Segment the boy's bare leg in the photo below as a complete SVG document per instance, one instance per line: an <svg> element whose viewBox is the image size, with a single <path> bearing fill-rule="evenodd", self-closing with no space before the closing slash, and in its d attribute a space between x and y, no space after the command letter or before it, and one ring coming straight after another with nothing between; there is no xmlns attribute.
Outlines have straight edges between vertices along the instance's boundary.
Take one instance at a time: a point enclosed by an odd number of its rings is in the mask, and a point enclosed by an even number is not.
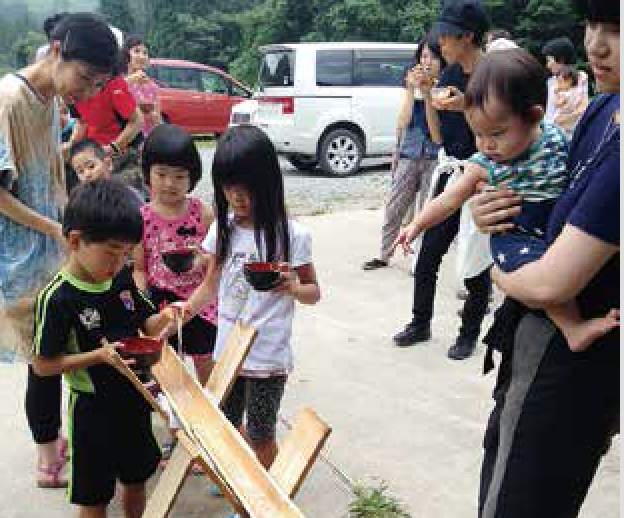
<svg viewBox="0 0 624 518"><path fill-rule="evenodd" d="M571 302L563 305L547 308L546 312L564 335L568 345L571 350L577 352L584 351L589 347L598 339L613 329L619 326L619 310L613 309L606 316L583 320L580 315L576 302Z"/></svg>
<svg viewBox="0 0 624 518"><path fill-rule="evenodd" d="M141 518L146 505L146 496L145 483L129 485L122 485L122 501L125 518Z"/></svg>
<svg viewBox="0 0 624 518"><path fill-rule="evenodd" d="M79 518L106 518L107 514L107 510L106 507L84 506L80 506L79 514Z"/></svg>
<svg viewBox="0 0 624 518"><path fill-rule="evenodd" d="M209 378L211 373L214 366L214 363L211 357L207 356L193 356L193 361L198 379L200 385L204 387Z"/></svg>

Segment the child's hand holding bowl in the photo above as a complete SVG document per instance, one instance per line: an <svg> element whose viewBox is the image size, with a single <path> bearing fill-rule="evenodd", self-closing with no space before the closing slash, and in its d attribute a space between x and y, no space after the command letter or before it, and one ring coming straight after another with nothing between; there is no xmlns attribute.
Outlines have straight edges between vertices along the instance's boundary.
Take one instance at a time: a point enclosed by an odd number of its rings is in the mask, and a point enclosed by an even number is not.
<svg viewBox="0 0 624 518"><path fill-rule="evenodd" d="M289 263L280 263L279 268L281 273L280 276L280 283L274 288L270 291L281 293L285 293L293 295L295 294L297 287L300 283L299 278L295 270L291 267Z"/></svg>

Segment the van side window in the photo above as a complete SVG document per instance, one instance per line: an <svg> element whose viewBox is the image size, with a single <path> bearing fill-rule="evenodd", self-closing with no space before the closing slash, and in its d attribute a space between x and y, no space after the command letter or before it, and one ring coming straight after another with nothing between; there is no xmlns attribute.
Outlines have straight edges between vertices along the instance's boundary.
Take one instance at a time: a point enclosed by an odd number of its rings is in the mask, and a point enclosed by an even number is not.
<svg viewBox="0 0 624 518"><path fill-rule="evenodd" d="M349 86L353 85L353 51L349 50L318 50L316 53L316 86Z"/></svg>
<svg viewBox="0 0 624 518"><path fill-rule="evenodd" d="M292 51L278 51L268 53L264 55L260 68L259 77L259 82L261 87L276 87L293 86L294 82L293 72L294 70L294 62L293 64L294 54Z"/></svg>
<svg viewBox="0 0 624 518"><path fill-rule="evenodd" d="M354 74L355 84L359 86L390 86L403 87L403 80L406 68L412 63L413 55L413 51L359 50L355 52L355 59Z"/></svg>

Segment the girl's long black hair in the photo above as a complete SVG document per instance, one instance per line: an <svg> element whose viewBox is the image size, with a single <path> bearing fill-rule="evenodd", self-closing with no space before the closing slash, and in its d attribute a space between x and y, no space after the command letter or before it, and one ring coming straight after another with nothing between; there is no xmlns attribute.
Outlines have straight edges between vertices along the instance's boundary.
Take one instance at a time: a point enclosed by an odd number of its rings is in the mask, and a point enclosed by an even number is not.
<svg viewBox="0 0 624 518"><path fill-rule="evenodd" d="M266 257L260 258L267 261L290 261L290 238L288 221L284 199L283 178L274 146L265 134L258 128L248 125L242 125L231 128L221 137L215 152L212 170L217 222L217 260L221 264L225 261L230 248L231 228L228 221L228 203L225 196L224 187L243 187L250 192L256 245L259 255L266 251Z"/></svg>

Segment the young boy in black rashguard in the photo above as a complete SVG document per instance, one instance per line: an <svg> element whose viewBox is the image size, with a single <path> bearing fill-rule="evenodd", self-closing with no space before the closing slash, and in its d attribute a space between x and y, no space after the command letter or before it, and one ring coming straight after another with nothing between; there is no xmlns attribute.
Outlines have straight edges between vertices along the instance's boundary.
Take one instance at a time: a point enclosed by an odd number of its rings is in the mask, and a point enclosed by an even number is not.
<svg viewBox="0 0 624 518"><path fill-rule="evenodd" d="M68 423L71 457L71 478L68 489L70 501L80 507L80 518L105 517L107 505L113 497L117 479L122 483L125 518L140 518L145 505L145 481L156 471L160 458L160 451L151 429L150 409L136 388L113 367L123 361L116 351L116 342L124 337L137 336L140 329L149 335L156 335L170 323L168 311L158 313L135 286L129 269L124 266L126 257L141 239L142 221L136 197L123 185L111 180L97 180L78 185L72 192L64 215L63 230L69 248L69 262L40 293L37 299L35 321L35 371L42 376L64 373L70 388Z"/></svg>

